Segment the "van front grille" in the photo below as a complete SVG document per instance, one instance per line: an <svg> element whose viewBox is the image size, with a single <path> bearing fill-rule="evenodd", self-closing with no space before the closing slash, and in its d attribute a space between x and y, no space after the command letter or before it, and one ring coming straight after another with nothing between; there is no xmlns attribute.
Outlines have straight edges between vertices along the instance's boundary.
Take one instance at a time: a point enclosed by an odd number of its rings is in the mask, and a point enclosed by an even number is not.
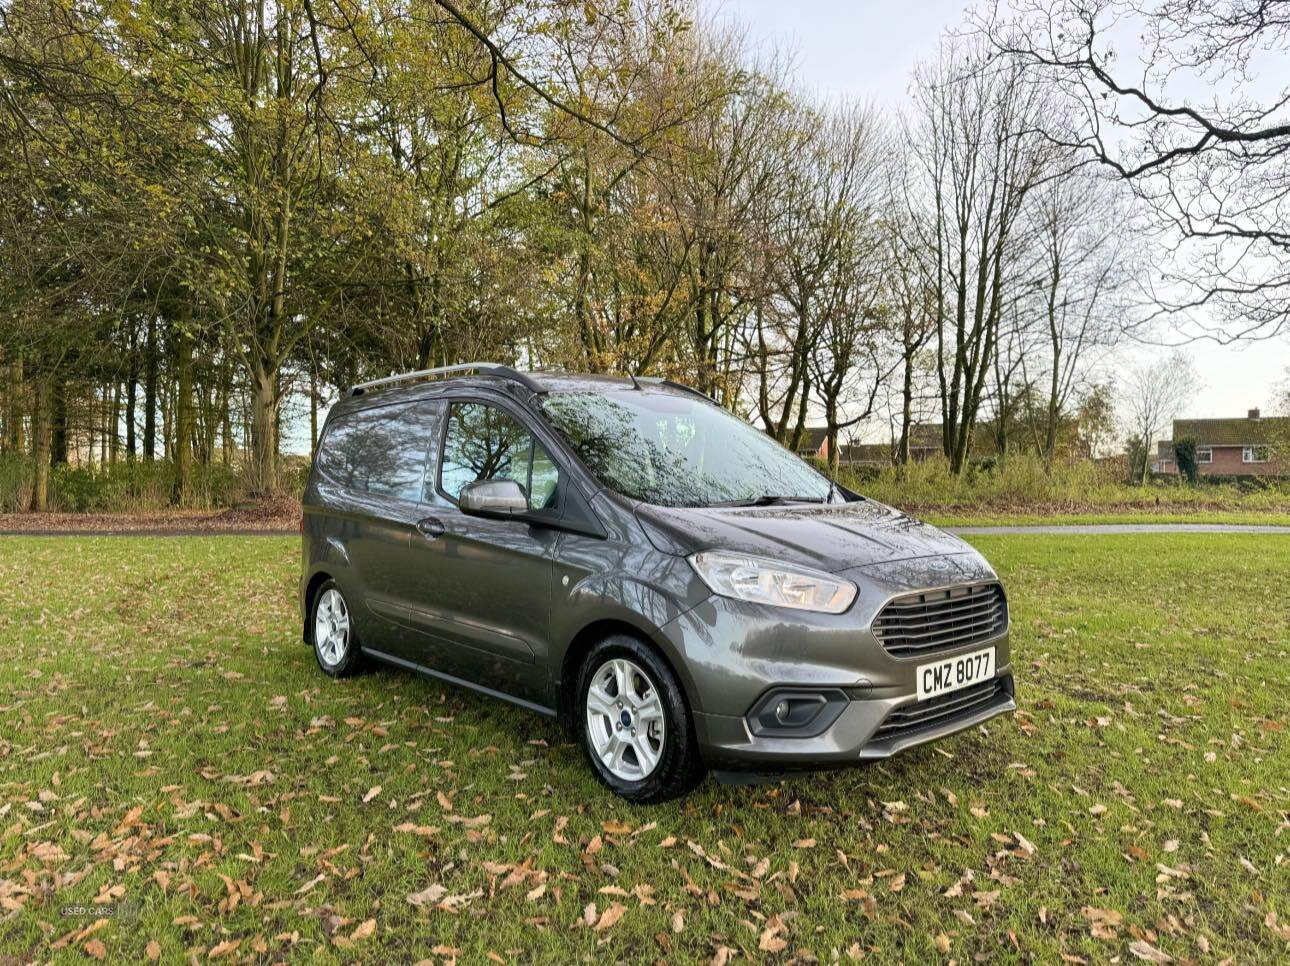
<svg viewBox="0 0 1290 966"><path fill-rule="evenodd" d="M993 703L1003 694L1009 693L1007 677L1000 677L947 694L902 706L892 711L870 739L870 743L878 743L915 734L965 719Z"/></svg>
<svg viewBox="0 0 1290 966"><path fill-rule="evenodd" d="M873 621L872 632L889 654L896 657L918 656L984 642L1002 634L1007 625L1006 601L1000 584L990 583L914 593L891 600Z"/></svg>

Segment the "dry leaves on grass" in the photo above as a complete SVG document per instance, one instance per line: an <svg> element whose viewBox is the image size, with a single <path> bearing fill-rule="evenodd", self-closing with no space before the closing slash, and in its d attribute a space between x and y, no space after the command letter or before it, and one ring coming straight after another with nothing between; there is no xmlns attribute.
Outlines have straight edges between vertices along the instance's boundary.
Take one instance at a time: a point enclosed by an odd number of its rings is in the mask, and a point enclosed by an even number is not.
<svg viewBox="0 0 1290 966"><path fill-rule="evenodd" d="M1129 949L1130 953L1137 958L1154 963L1170 963L1174 961L1171 956L1144 940L1136 940L1130 944Z"/></svg>
<svg viewBox="0 0 1290 966"><path fill-rule="evenodd" d="M621 919L628 908L620 903L615 902L601 914L594 927L595 932L602 932L611 928Z"/></svg>
<svg viewBox="0 0 1290 966"><path fill-rule="evenodd" d="M774 916L769 921L759 937L758 948L766 952L780 952L787 947L787 941L779 935L785 931L785 925L779 916Z"/></svg>
<svg viewBox="0 0 1290 966"><path fill-rule="evenodd" d="M1118 938L1118 927L1122 924L1123 918L1122 914L1115 910L1084 906L1081 910L1081 914L1089 923L1090 932L1095 938L1107 940Z"/></svg>

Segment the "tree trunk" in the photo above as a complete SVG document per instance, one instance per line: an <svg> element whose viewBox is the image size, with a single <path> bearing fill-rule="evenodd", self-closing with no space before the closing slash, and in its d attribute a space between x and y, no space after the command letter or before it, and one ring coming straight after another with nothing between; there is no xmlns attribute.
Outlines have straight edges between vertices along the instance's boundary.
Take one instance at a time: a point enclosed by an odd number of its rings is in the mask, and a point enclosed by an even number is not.
<svg viewBox="0 0 1290 966"><path fill-rule="evenodd" d="M277 469L279 394L276 369L261 360L254 360L251 370L251 402L249 472L251 490L254 495L263 495L275 492L278 485Z"/></svg>
<svg viewBox="0 0 1290 966"><path fill-rule="evenodd" d="M191 463L193 427L193 341L187 326L182 322L176 334L176 367L177 387L174 408L175 433L172 452L176 471L173 499L176 504L182 506L187 504L191 496Z"/></svg>
<svg viewBox="0 0 1290 966"><path fill-rule="evenodd" d="M158 395L160 405L161 425L160 429L162 458L167 461L173 461L174 457L174 389L167 385L160 388Z"/></svg>
<svg viewBox="0 0 1290 966"><path fill-rule="evenodd" d="M42 375L35 380L32 402L32 442L33 482L30 508L35 512L45 512L48 508L48 488L51 448L50 405L51 390L49 376Z"/></svg>
<svg viewBox="0 0 1290 966"><path fill-rule="evenodd" d="M310 397L310 423L311 445L310 449L311 457L316 453L318 441L318 402L317 379L316 371L311 368L309 393Z"/></svg>
<svg viewBox="0 0 1290 966"><path fill-rule="evenodd" d="M52 465L68 464L68 438L66 385L63 378L56 375L51 379L52 385L50 392L49 411L50 428L47 440L49 449L48 462Z"/></svg>
<svg viewBox="0 0 1290 966"><path fill-rule="evenodd" d="M143 450L144 459L149 462L155 460L156 448L156 413L158 380L156 318L151 313L148 320L145 350L145 376Z"/></svg>
<svg viewBox="0 0 1290 966"><path fill-rule="evenodd" d="M913 371L913 355L907 354L905 360L902 388L901 432L898 445L897 460L900 465L907 465L910 461L912 425Z"/></svg>
<svg viewBox="0 0 1290 966"><path fill-rule="evenodd" d="M120 383L114 381L112 389L110 407L108 412L107 427L109 434L109 464L114 465L118 462L120 450L120 436L119 429L121 394L121 388Z"/></svg>
<svg viewBox="0 0 1290 966"><path fill-rule="evenodd" d="M125 440L127 461L133 462L137 452L136 437L136 428L138 372L137 331L132 322L130 329L128 344L128 361L126 381L126 400L125 407L126 435Z"/></svg>
<svg viewBox="0 0 1290 966"><path fill-rule="evenodd" d="M10 368L11 377L9 394L7 399L8 413L6 429L9 447L15 452L21 453L25 450L26 444L23 422L22 395L24 382L23 360L21 352L15 356Z"/></svg>
<svg viewBox="0 0 1290 966"><path fill-rule="evenodd" d="M233 403L232 396L232 374L226 362L220 377L219 410L222 415L221 446L221 457L224 467L230 465L235 446L232 434L232 426L231 413Z"/></svg>
<svg viewBox="0 0 1290 966"><path fill-rule="evenodd" d="M85 420L86 432L86 464L93 468L95 461L95 447L97 436L97 428L99 417L97 394L95 388L91 385L86 402L86 416ZM78 454L78 465L80 460Z"/></svg>
<svg viewBox="0 0 1290 966"><path fill-rule="evenodd" d="M1059 369L1061 361L1061 354L1060 347L1054 342L1052 366L1052 371L1046 417L1047 426L1044 444L1043 459L1046 468L1051 469L1053 459L1055 451L1060 413L1060 399Z"/></svg>

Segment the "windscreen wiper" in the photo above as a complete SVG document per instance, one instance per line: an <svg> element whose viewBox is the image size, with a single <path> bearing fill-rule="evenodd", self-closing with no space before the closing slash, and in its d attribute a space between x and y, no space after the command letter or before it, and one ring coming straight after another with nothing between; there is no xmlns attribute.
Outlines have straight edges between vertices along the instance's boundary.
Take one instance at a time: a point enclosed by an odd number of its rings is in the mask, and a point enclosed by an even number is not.
<svg viewBox="0 0 1290 966"><path fill-rule="evenodd" d="M820 503L827 502L827 496L823 499L811 496L777 495L766 494L755 498L717 502L709 504L710 507L754 507L779 505L793 503Z"/></svg>

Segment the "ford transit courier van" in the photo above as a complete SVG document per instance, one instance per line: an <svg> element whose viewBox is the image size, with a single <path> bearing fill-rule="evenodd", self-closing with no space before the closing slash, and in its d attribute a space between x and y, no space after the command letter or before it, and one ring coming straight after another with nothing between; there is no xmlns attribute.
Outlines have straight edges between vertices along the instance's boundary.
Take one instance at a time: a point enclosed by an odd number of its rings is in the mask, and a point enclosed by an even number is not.
<svg viewBox="0 0 1290 966"><path fill-rule="evenodd" d="M564 720L600 781L626 799L651 803L682 794L707 772L766 774L867 762L960 731L1015 708L1009 654L1007 596L989 563L965 542L842 487L693 389L661 380L520 372L503 366L476 363L357 385L328 415L305 494L300 599L305 635L324 674L341 678L372 659L464 686Z"/></svg>

